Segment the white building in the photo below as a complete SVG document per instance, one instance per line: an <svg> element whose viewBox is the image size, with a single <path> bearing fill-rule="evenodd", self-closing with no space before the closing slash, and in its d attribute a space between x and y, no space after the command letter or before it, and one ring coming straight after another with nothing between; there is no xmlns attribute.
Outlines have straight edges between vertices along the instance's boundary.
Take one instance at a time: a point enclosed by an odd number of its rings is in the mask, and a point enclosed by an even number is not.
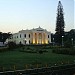
<svg viewBox="0 0 75 75"><path fill-rule="evenodd" d="M45 29L43 29L40 27L38 28L37 28L29 30L22 30L17 33L13 34L12 37L9 38L11 39L7 39L8 42L12 41L16 43L17 44L25 44L23 45L28 44L47 44L51 43L51 32L49 32Z"/></svg>

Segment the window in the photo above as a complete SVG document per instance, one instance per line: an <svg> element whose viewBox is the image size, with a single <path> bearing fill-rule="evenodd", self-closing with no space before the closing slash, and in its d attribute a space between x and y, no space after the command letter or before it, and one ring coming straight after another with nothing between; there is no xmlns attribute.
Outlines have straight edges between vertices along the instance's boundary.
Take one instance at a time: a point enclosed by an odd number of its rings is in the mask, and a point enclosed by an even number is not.
<svg viewBox="0 0 75 75"><path fill-rule="evenodd" d="M27 41L25 39L25 45Z"/></svg>
<svg viewBox="0 0 75 75"><path fill-rule="evenodd" d="M26 38L26 34L24 34L25 39Z"/></svg>
<svg viewBox="0 0 75 75"><path fill-rule="evenodd" d="M29 43L30 45L30 41L29 39Z"/></svg>
<svg viewBox="0 0 75 75"><path fill-rule="evenodd" d="M23 44L21 42L20 40L20 44Z"/></svg>
<svg viewBox="0 0 75 75"><path fill-rule="evenodd" d="M49 39L49 34L48 37Z"/></svg>
<svg viewBox="0 0 75 75"><path fill-rule="evenodd" d="M21 35L20 33L20 37L21 39Z"/></svg>
<svg viewBox="0 0 75 75"><path fill-rule="evenodd" d="M17 37L18 39L18 36Z"/></svg>
<svg viewBox="0 0 75 75"><path fill-rule="evenodd" d="M29 33L29 37L30 39L30 35Z"/></svg>

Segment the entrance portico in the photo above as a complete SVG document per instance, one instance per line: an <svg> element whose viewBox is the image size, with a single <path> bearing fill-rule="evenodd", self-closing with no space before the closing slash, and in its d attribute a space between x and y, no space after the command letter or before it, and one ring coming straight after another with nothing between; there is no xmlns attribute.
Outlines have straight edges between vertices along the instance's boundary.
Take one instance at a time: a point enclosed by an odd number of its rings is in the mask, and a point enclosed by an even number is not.
<svg viewBox="0 0 75 75"><path fill-rule="evenodd" d="M33 44L48 44L48 40L46 35L48 35L46 33L42 32L37 32L32 34L34 35L31 37L33 37L32 41L33 39Z"/></svg>

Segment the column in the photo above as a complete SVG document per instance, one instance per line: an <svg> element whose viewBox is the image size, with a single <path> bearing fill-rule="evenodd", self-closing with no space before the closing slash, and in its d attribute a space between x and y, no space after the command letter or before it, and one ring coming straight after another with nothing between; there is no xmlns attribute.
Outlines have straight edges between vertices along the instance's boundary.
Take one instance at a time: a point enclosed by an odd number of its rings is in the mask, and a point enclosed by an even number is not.
<svg viewBox="0 0 75 75"><path fill-rule="evenodd" d="M45 37L45 44L48 44L48 36L46 32Z"/></svg>
<svg viewBox="0 0 75 75"><path fill-rule="evenodd" d="M45 33L43 33L44 38L43 36L44 40L44 45L45 43Z"/></svg>
<svg viewBox="0 0 75 75"><path fill-rule="evenodd" d="M33 44L35 44L35 33L33 33Z"/></svg>
<svg viewBox="0 0 75 75"><path fill-rule="evenodd" d="M42 44L44 44L44 33L42 33Z"/></svg>
<svg viewBox="0 0 75 75"><path fill-rule="evenodd" d="M35 33L35 44L37 44L37 33Z"/></svg>
<svg viewBox="0 0 75 75"><path fill-rule="evenodd" d="M37 45L38 43L38 36L39 36L37 32Z"/></svg>

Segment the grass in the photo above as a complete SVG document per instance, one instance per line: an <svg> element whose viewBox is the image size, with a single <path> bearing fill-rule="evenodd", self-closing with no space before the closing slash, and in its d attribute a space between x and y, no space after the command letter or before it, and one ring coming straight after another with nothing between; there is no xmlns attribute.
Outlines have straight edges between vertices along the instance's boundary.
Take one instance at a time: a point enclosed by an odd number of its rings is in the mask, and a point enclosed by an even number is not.
<svg viewBox="0 0 75 75"><path fill-rule="evenodd" d="M52 51L49 47L48 49L45 49L49 51L47 52L42 54L36 53L31 53L19 52L21 51L18 51L22 49L18 49L14 51L9 51L0 53L0 66L3 67L9 68L12 67L13 69L13 65L15 65L19 68L21 68L21 69L25 67L25 64L31 64L35 65L36 64L40 64L44 65L45 64L54 65L55 63L59 65L61 64L61 62L65 63L66 65L69 61L70 63L74 62L75 58L75 56L69 55L65 55L52 53ZM35 47L34 49L36 49Z"/></svg>

